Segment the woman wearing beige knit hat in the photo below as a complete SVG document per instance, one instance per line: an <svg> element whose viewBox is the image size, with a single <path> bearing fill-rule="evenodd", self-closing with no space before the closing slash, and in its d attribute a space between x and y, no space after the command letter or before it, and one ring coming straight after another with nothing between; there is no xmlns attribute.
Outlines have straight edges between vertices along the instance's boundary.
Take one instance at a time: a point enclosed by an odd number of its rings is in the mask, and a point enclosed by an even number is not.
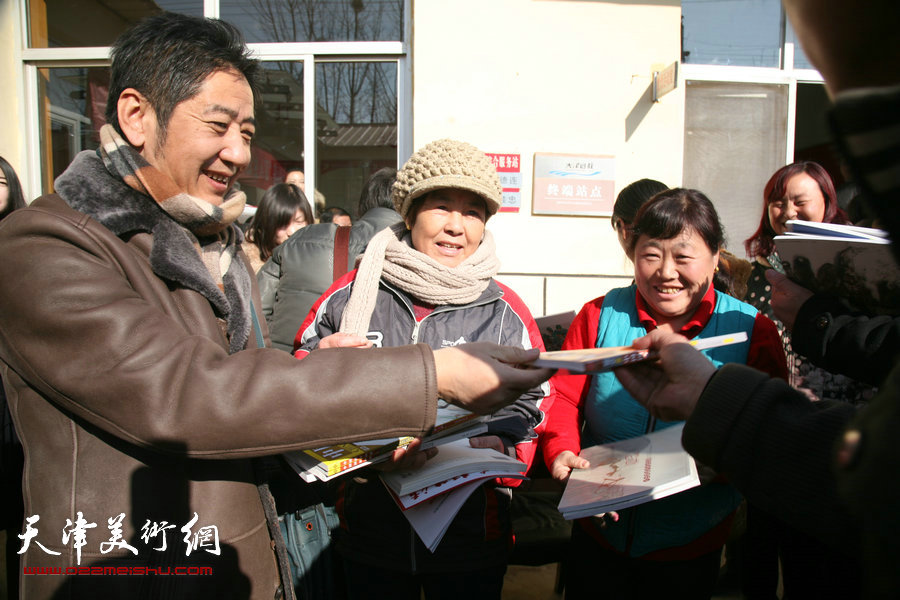
<svg viewBox="0 0 900 600"><path fill-rule="evenodd" d="M485 340L523 348L543 347L540 333L526 306L513 291L493 279L499 268L493 238L484 223L501 207L501 185L490 159L472 145L443 138L418 150L398 173L393 189L393 203L405 222L382 231L371 240L357 270L340 279L313 307L299 334L298 359L317 349L337 346L384 347L419 342L438 348ZM349 598L419 599L423 589L426 598L449 597L500 598L511 539L509 509L511 481L484 483L469 497L432 554L418 538L374 472L367 479L353 478L341 488L342 526L335 533L336 546L345 563ZM471 445L512 453L529 466L534 455L536 437L542 428L551 389L546 383L523 394L513 405L490 417L487 436L473 439ZM430 452L396 451L393 466L423 464ZM402 373L385 373L385 377L402 377Z"/></svg>

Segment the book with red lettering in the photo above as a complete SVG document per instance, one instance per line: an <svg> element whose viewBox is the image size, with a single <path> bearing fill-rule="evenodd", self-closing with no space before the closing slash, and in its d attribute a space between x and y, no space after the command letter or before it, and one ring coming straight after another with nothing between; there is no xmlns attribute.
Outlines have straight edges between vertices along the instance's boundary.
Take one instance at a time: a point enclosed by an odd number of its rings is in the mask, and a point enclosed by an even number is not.
<svg viewBox="0 0 900 600"><path fill-rule="evenodd" d="M560 501L558 509L567 520L597 515L638 505L674 494L698 486L700 482L694 460L681 446L682 423L646 435L583 449L579 455L591 463L590 468L573 470Z"/></svg>

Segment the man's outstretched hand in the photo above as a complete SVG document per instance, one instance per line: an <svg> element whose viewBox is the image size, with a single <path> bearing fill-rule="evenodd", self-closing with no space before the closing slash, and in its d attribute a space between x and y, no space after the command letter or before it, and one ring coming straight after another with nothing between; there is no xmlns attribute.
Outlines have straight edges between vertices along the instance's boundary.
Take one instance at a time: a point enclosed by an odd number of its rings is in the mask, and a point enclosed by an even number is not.
<svg viewBox="0 0 900 600"><path fill-rule="evenodd" d="M434 352L439 396L449 402L478 414L489 414L513 402L523 394L549 378L555 370L527 366L540 354L538 349L527 350L486 342L475 342L454 347L438 349Z"/></svg>
<svg viewBox="0 0 900 600"><path fill-rule="evenodd" d="M765 276L771 287L771 297L770 304L775 315L785 326L789 330L793 330L795 320L800 308L809 298L813 296L813 292L793 282L785 275L770 269L765 272Z"/></svg>
<svg viewBox="0 0 900 600"><path fill-rule="evenodd" d="M697 402L707 383L716 370L715 366L703 355L687 343L687 339L681 335L654 330L645 336L634 340L633 348L649 348L659 359L629 364L615 369L616 376L625 389L655 417L665 421L678 421L687 419L692 413Z"/></svg>

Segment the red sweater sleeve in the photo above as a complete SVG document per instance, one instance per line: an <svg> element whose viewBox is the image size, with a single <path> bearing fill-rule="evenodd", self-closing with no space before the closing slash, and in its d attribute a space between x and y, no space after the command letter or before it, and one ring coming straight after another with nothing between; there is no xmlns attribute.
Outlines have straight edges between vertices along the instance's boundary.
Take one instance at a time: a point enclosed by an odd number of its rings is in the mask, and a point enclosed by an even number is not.
<svg viewBox="0 0 900 600"><path fill-rule="evenodd" d="M573 374L561 370L551 380L556 397L547 414L547 423L542 435L542 453L549 469L553 461L563 450L570 450L577 454L581 449L580 433L583 420L583 408L584 400L590 381L590 376ZM596 342L600 311L604 296L586 303L571 324L562 347L563 350L588 348L594 346Z"/></svg>
<svg viewBox="0 0 900 600"><path fill-rule="evenodd" d="M754 323L747 360L747 365L763 372L770 376L788 381L789 374L782 341L774 322L763 314L758 313Z"/></svg>

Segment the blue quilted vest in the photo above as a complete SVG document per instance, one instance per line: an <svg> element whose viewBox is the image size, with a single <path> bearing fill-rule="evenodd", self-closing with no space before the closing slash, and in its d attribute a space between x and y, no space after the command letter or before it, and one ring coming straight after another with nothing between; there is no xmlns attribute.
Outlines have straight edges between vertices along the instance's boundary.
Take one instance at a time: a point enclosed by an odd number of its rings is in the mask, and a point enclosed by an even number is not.
<svg viewBox="0 0 900 600"><path fill-rule="evenodd" d="M602 534L614 548L631 556L640 556L657 550L685 545L696 539L726 518L740 504L741 496L731 485L712 483L620 512L620 521L607 525ZM649 413L623 389L611 371L593 376L586 399L584 411L583 447L639 436L650 431L673 426L676 422L651 422ZM716 291L716 304L710 320L696 338L703 338L743 331L748 334L748 341L702 351L717 366L730 362L746 363L757 310L751 306ZM605 297L600 315L596 347L623 346L648 333L637 319L635 295L636 286L611 290Z"/></svg>

